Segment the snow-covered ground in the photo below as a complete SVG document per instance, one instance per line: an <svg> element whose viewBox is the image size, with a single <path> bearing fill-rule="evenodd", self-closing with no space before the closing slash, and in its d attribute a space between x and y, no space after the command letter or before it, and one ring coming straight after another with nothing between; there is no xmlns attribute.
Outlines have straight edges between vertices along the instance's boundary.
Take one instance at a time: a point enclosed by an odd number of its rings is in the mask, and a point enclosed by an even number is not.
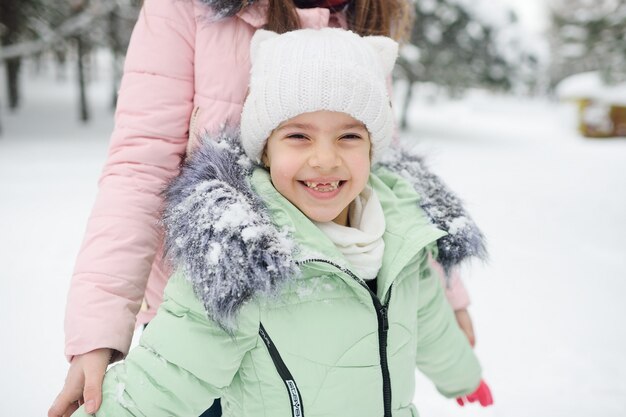
<svg viewBox="0 0 626 417"><path fill-rule="evenodd" d="M420 380L416 403L424 416L474 416L539 417L626 416L626 326L622 321L626 316L626 255L626 139L596 140L584 139L575 133L574 109L541 100L524 100L475 94L461 102L433 104L415 103L411 116L412 136L418 139L426 153L431 155L431 165L464 199L488 239L491 259L487 265L476 264L467 270L465 280L473 301L471 310L477 330L477 351L483 364L486 378L492 386L496 404L491 410L457 411L456 405L437 397L427 381Z"/></svg>
<svg viewBox="0 0 626 417"><path fill-rule="evenodd" d="M494 394L495 406L487 410L474 406L463 408L439 396L428 381L419 377L415 401L423 417L459 416L552 417L622 417L626 415L626 301L626 139L587 140L574 133L572 109L544 100L532 100L476 93L461 101L415 102L411 112L411 131L405 135L429 155L430 164L464 200L489 241L490 263L470 265L463 273L474 303L471 308L477 334L477 351ZM54 82L50 73L34 77L27 68L22 109L14 115L0 108L4 135L0 137L0 336L0 416L43 416L62 384L67 366L63 358L63 313L69 278L95 192L98 175L105 156L113 118L107 108L108 84L103 76L90 90L94 122L84 127L77 123L74 85Z"/></svg>

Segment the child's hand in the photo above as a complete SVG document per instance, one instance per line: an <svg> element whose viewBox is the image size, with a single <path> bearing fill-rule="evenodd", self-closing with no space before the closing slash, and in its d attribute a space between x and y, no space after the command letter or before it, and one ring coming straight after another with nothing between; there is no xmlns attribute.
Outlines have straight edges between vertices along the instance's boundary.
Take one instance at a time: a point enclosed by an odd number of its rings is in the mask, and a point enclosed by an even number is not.
<svg viewBox="0 0 626 417"><path fill-rule="evenodd" d="M464 332L468 339L471 346L474 347L475 345L475 337L471 318L467 309L460 309L455 311L455 314L457 322L462 331Z"/></svg>
<svg viewBox="0 0 626 417"><path fill-rule="evenodd" d="M459 397L455 399L460 406L464 406L465 402L469 403L478 401L481 406L485 407L493 404L493 400L491 392L487 384L481 379L479 386L473 393L468 395L464 397Z"/></svg>
<svg viewBox="0 0 626 417"><path fill-rule="evenodd" d="M112 353L111 349L104 348L94 350L84 354L75 356L70 365L62 391L56 398L53 404L48 411L48 417L63 417L70 416L80 405L85 404L85 410L91 414L95 413L100 406L102 401L102 386L104 375L111 358Z"/></svg>

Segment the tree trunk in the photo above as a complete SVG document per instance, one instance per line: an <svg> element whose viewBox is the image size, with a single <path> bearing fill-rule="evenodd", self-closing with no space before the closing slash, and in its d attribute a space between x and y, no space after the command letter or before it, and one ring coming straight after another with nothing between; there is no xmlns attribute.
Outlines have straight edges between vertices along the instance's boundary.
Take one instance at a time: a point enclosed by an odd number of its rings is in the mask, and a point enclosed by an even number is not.
<svg viewBox="0 0 626 417"><path fill-rule="evenodd" d="M412 92L414 81L411 76L406 78L407 86L407 91L402 104L400 125L400 129L404 131L408 126L408 112L412 99Z"/></svg>
<svg viewBox="0 0 626 417"><path fill-rule="evenodd" d="M122 62L123 57L114 52L112 60L113 70L112 80L111 103L111 110L115 110L117 103L119 86L122 75Z"/></svg>
<svg viewBox="0 0 626 417"><path fill-rule="evenodd" d="M57 81L66 81L66 70L67 52L64 47L60 47L54 51L55 60L56 66L56 77Z"/></svg>
<svg viewBox="0 0 626 417"><path fill-rule="evenodd" d="M19 2L6 2L2 1L0 8L0 37L1 51L18 40L23 30L22 24L24 23L23 14L20 8ZM21 63L21 57L11 57L0 61L0 64L4 63L6 71L6 80L8 109L15 110L18 108L20 100L19 79L19 74Z"/></svg>
<svg viewBox="0 0 626 417"><path fill-rule="evenodd" d="M112 56L112 60L111 101L111 109L114 111L117 103L119 83L122 75L122 62L124 53L122 45L122 40L120 39L121 21L119 14L119 7L117 7L108 14L109 24L109 44Z"/></svg>
<svg viewBox="0 0 626 417"><path fill-rule="evenodd" d="M84 63L86 55L86 49L85 41L81 35L76 36L77 46L77 69L78 73L79 93L80 119L81 121L85 122L89 121L90 117L87 100L86 87L86 81Z"/></svg>
<svg viewBox="0 0 626 417"><path fill-rule="evenodd" d="M18 108L20 100L19 81L19 74L21 63L21 58L12 58L5 61L6 69L6 75L8 98L8 106L10 110L15 110Z"/></svg>

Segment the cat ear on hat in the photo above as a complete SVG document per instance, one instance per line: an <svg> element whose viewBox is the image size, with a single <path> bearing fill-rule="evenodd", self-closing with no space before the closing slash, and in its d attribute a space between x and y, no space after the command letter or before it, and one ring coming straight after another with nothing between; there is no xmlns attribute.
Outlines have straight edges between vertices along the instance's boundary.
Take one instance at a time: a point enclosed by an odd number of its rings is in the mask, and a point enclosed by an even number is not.
<svg viewBox="0 0 626 417"><path fill-rule="evenodd" d="M363 39L374 49L378 56L382 67L386 75L390 74L395 64L398 53L399 44L389 37L381 36L368 36Z"/></svg>
<svg viewBox="0 0 626 417"><path fill-rule="evenodd" d="M260 29L256 31L251 40L250 47L250 59L251 63L255 62L261 45L263 42L276 37L280 35L276 32Z"/></svg>

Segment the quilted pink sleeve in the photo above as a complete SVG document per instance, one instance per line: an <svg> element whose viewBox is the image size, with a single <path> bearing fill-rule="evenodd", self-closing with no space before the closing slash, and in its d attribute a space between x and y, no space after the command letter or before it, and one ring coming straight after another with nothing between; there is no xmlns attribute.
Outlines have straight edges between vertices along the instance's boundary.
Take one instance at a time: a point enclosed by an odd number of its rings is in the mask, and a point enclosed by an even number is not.
<svg viewBox="0 0 626 417"><path fill-rule="evenodd" d="M445 274L443 268L440 264L431 258L430 261L432 270L439 275L448 301L454 311L467 308L469 306L470 302L469 296L460 276L458 269L453 269L451 272L447 282L446 283Z"/></svg>
<svg viewBox="0 0 626 417"><path fill-rule="evenodd" d="M469 296L460 276L458 270L452 270L447 287L445 287L445 295L454 311L467 308L469 306L470 302Z"/></svg>
<svg viewBox="0 0 626 417"><path fill-rule="evenodd" d="M165 0L146 0L134 30L126 59L108 156L99 181L99 191L87 224L85 235L76 263L68 295L65 322L66 343L65 352L68 358L99 348L108 347L126 354L132 338L136 315L140 307L153 260L161 238L161 231L158 223L162 189L168 180L176 174L186 147L189 120L193 105L195 19L193 15L193 2Z"/></svg>

